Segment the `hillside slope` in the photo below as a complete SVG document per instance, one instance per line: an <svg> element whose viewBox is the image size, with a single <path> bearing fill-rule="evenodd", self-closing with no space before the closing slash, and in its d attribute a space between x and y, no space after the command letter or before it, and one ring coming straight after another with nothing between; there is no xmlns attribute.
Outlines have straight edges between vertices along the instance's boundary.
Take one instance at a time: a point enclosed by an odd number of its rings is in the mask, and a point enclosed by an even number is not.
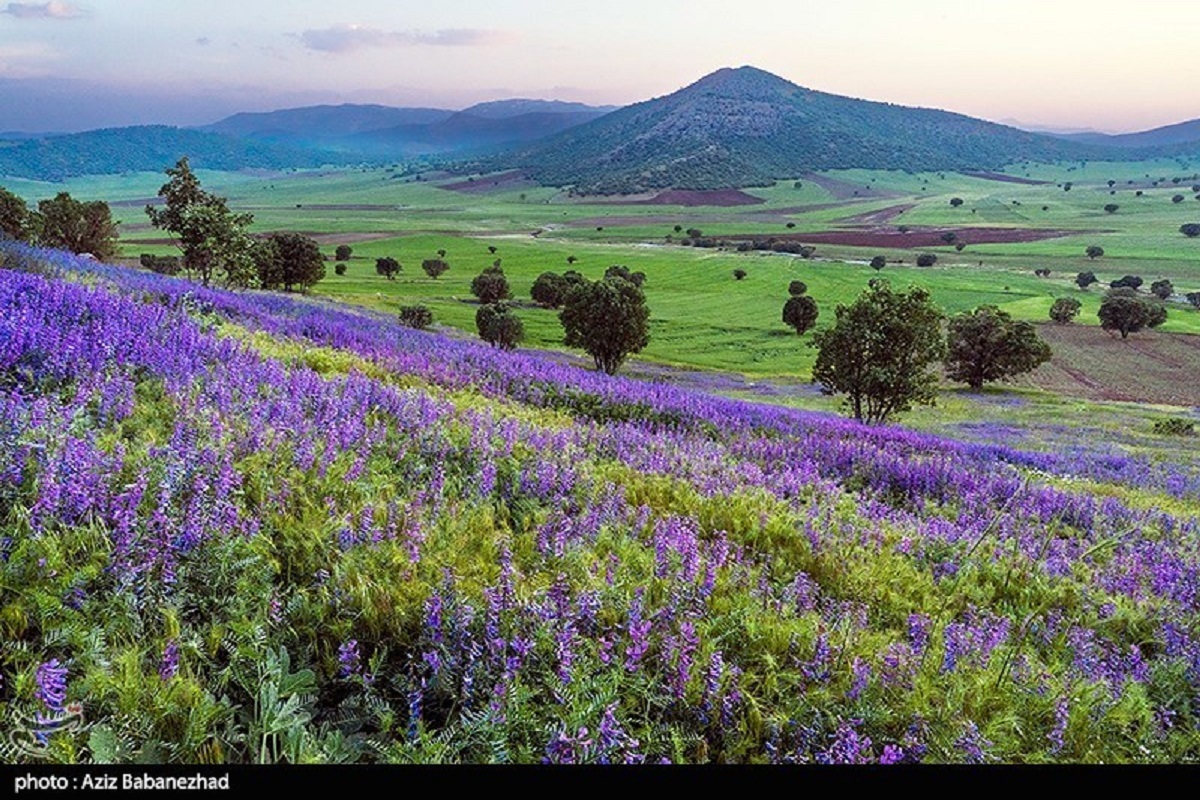
<svg viewBox="0 0 1200 800"><path fill-rule="evenodd" d="M953 113L859 100L805 89L769 73L750 67L720 70L671 95L632 105L516 153L508 160L545 184L575 185L584 191L611 193L663 188L709 189L745 187L822 169L859 168L926 170L993 169L1022 160L1050 161L1104 156L1104 149L1031 133Z"/></svg>

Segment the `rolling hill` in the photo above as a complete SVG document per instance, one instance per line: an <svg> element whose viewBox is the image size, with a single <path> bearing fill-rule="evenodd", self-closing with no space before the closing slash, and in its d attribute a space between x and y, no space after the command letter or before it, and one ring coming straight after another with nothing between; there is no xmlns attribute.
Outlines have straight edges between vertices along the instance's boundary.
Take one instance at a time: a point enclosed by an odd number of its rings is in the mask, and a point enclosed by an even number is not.
<svg viewBox="0 0 1200 800"><path fill-rule="evenodd" d="M924 170L992 169L1023 160L1047 161L1115 157L1110 149L1031 133L953 113L860 100L805 89L757 68L744 67L718 71L673 94L629 106L510 155L505 166L521 167L533 178L550 185L573 185L584 192L621 193L663 188L706 189L746 187L822 169L869 168Z"/></svg>
<svg viewBox="0 0 1200 800"><path fill-rule="evenodd" d="M296 167L314 167L346 161L344 156L311 150L302 150L215 133L161 126L140 126L108 129L23 141L0 149L0 175L54 182L83 175L162 170L186 154L195 167L214 170L277 169Z"/></svg>

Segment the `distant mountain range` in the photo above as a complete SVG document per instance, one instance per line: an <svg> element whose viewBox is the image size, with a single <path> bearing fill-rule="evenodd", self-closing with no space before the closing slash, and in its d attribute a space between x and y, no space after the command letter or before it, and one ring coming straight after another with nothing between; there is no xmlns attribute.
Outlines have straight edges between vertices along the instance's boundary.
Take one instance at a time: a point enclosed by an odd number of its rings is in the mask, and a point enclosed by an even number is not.
<svg viewBox="0 0 1200 800"><path fill-rule="evenodd" d="M54 181L81 175L163 170L185 153L197 167L220 170L301 168L367 162L382 163L431 156L467 171L521 169L527 177L547 185L570 186L581 192L611 194L670 188L693 189L743 188L828 169L992 170L1023 161L1129 160L1151 157L1200 155L1200 119L1136 134L1033 132L945 111L861 100L807 89L753 67L720 70L670 95L618 109L551 100L513 99L482 103L460 111L368 105L321 105L258 113L240 113L201 128L185 129L163 126L115 128L68 135L0 134L0 175Z"/></svg>
<svg viewBox="0 0 1200 800"><path fill-rule="evenodd" d="M238 114L208 126L202 130L299 147L315 148L380 157L398 157L480 151L531 142L590 121L611 111L613 107L593 107L578 103L525 99L513 99L484 103L459 111L423 108L398 108L364 105L318 106L252 114Z"/></svg>
<svg viewBox="0 0 1200 800"><path fill-rule="evenodd" d="M666 188L699 189L733 188L764 184L818 170L849 168L925 170L990 170L1017 162L1130 158L1130 153L1111 146L1037 134L948 112L853 99L806 89L759 69L744 67L716 72L671 95L636 104L527 147L505 161L539 182L598 193L624 193Z"/></svg>

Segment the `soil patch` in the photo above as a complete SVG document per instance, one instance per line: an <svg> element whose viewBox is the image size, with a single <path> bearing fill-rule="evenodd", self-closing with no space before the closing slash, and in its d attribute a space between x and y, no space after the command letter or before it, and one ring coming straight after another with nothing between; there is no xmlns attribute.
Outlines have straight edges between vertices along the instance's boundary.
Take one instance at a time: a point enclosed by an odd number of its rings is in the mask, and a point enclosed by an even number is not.
<svg viewBox="0 0 1200 800"><path fill-rule="evenodd" d="M837 224L847 224L861 226L874 226L887 224L904 213L916 207L916 204L902 204L834 220Z"/></svg>
<svg viewBox="0 0 1200 800"><path fill-rule="evenodd" d="M462 180L451 183L442 184L438 187L450 191L471 194L484 194L539 186L536 182L529 179L519 170L511 171L469 180Z"/></svg>
<svg viewBox="0 0 1200 800"><path fill-rule="evenodd" d="M889 198L902 196L894 192L872 188L863 184L856 184L838 179L816 174L802 175L802 181L808 181L818 185L830 193L837 200Z"/></svg>
<svg viewBox="0 0 1200 800"><path fill-rule="evenodd" d="M1019 379L1018 384L1036 387L1063 394L1096 400L1135 402L1200 407L1200 382L1180 379L1200 361L1200 336L1149 331L1134 334L1124 340L1097 327L1074 324L1064 325L1048 323L1038 325L1039 333L1052 346L1052 359L1033 373Z"/></svg>
<svg viewBox="0 0 1200 800"><path fill-rule="evenodd" d="M723 235L713 231L712 238L739 241L772 238L783 241L796 241L808 244L826 244L859 247L905 249L943 247L947 244L941 237L948 232L955 232L958 241L971 245L1030 242L1081 234L1096 231L986 227L957 228L913 227L903 234L897 229L828 230L810 233L772 233Z"/></svg>
<svg viewBox="0 0 1200 800"><path fill-rule="evenodd" d="M966 176L990 181L1026 185L1050 185L1049 181L1042 181L992 172L984 171L970 171L960 173Z"/></svg>

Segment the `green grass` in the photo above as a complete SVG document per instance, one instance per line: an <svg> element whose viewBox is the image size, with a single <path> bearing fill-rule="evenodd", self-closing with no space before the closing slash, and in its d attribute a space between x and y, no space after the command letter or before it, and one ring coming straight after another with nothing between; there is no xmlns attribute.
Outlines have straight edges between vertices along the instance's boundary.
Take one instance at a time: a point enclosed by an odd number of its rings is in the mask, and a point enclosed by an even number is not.
<svg viewBox="0 0 1200 800"><path fill-rule="evenodd" d="M1200 242L1178 234L1180 224L1200 220L1200 203L1192 198L1192 167L1162 161L1128 164L1018 165L1010 173L1050 182L1046 185L1009 184L949 173L843 170L828 175L847 184L893 193L888 198L852 198L835 208L824 207L837 200L812 179L748 191L767 200L761 206L689 208L586 202L553 188L514 189L492 194L469 194L438 189L436 173L419 182L393 169L347 169L264 175L200 173L206 186L255 214L257 231L293 230L326 235L325 248L331 255L339 237L352 242L360 234L390 237L356 244L347 277L330 276L315 289L318 294L392 313L403 305L421 301L432 308L438 323L473 333L476 307L468 289L471 278L499 256L519 300L543 270L565 271L569 255L580 259L575 269L596 278L611 264L624 264L649 276L646 292L653 318L652 342L642 357L661 363L763 376L808 376L815 353L779 321L789 281L803 278L823 310L819 327L830 323L835 305L851 301L876 274L864 264L880 250L822 245L812 261L772 254L720 252L662 245L675 226L698 227L710 234L777 234L838 229L844 217L902 204L916 206L888 224L955 227L986 226L1055 228L1083 233L1042 242L972 245L960 254L951 247L931 248L941 259L933 270L890 266L881 274L898 285L924 285L951 314L991 302L1021 319L1043 321L1055 297L1074 296L1084 302L1080 323L1094 324L1102 290L1079 291L1072 282L1077 271L1093 270L1104 283L1129 273L1173 280L1178 294L1200 290ZM79 179L65 186L6 180L7 186L33 200L66 189L82 197L137 201L152 197L164 176L142 174ZM140 242L163 237L147 225L138 206L121 206L126 254L174 252L170 246ZM529 347L559 347L561 334L555 313L529 306L521 309ZM1200 334L1200 312L1175 303L1164 331ZM448 251L453 270L439 281L427 280L418 266L440 248ZM406 267L400 279L392 283L373 274L375 257L396 256ZM1107 255L1093 262L1083 255L1088 244L1104 246ZM912 251L889 250L887 257L914 262ZM750 273L743 283L732 280L737 267ZM1039 267L1053 270L1049 280L1031 274ZM1101 210L1108 201L1121 205L1116 215ZM960 209L949 206L951 196L965 199ZM1182 204L1170 202L1175 193L1187 196ZM1055 184L1074 182L1070 192ZM1105 182L1115 180L1116 197Z"/></svg>

